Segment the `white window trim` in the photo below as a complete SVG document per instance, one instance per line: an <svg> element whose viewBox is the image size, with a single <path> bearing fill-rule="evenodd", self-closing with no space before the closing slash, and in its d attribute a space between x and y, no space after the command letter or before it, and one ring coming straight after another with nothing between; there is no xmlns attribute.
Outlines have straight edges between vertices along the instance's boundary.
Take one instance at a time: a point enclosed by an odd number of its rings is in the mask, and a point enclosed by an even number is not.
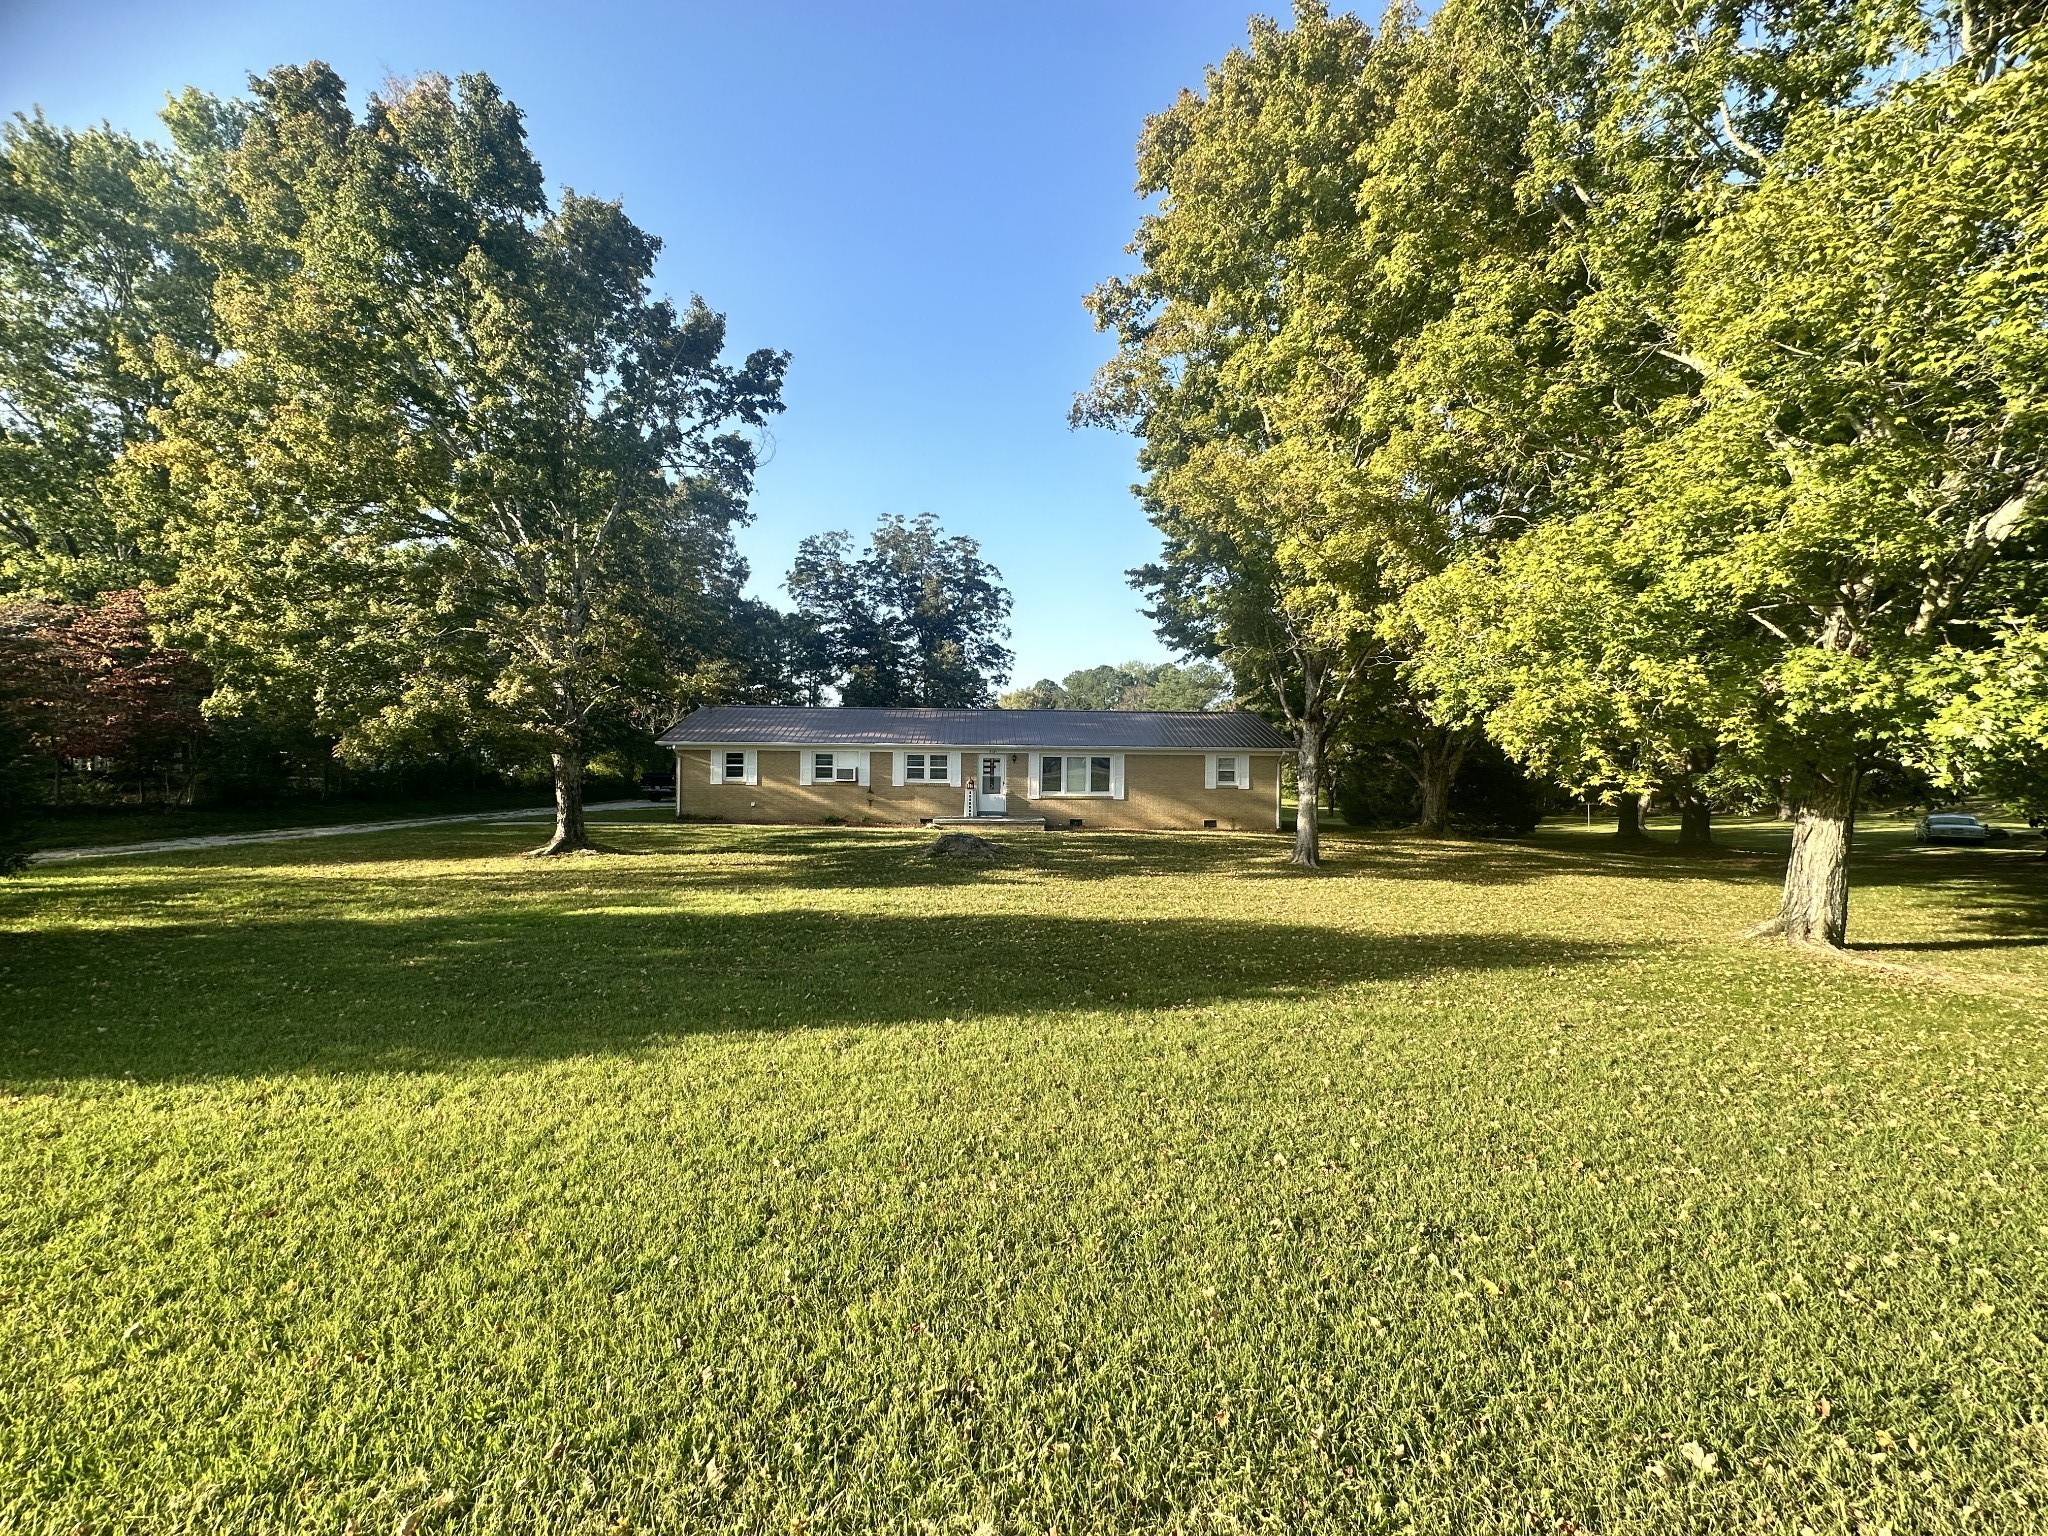
<svg viewBox="0 0 2048 1536"><path fill-rule="evenodd" d="M913 781L907 779L907 759L912 749L894 750L892 781L894 787L937 785L958 786L961 782L961 763L966 753L956 748L924 748L918 749L928 762L931 755L944 755L948 760L947 774L943 779L926 778Z"/></svg>
<svg viewBox="0 0 2048 1536"><path fill-rule="evenodd" d="M1205 790L1243 790L1251 788L1250 758L1248 754L1242 753L1208 754L1205 759ZM1230 761L1235 764L1234 783L1224 783L1219 780L1219 762Z"/></svg>
<svg viewBox="0 0 2048 1536"><path fill-rule="evenodd" d="M1033 799L1106 799L1121 800L1125 798L1124 754L1093 751L1034 749L1029 756L1029 797ZM1064 759L1089 759L1108 756L1110 765L1110 785L1107 791L1087 789L1076 790L1064 787L1067 776L1063 768L1061 789L1047 791L1043 786L1042 764L1044 759L1055 756Z"/></svg>
<svg viewBox="0 0 2048 1536"><path fill-rule="evenodd" d="M710 782L714 785L730 783L739 783L750 786L758 784L758 752L752 749L744 749L744 772L738 780L726 777L725 768L727 756L742 749L712 749L710 755Z"/></svg>
<svg viewBox="0 0 2048 1536"><path fill-rule="evenodd" d="M805 786L824 783L864 787L870 784L869 754L866 750L847 749L823 746L806 746L799 750L799 784ZM831 754L835 776L840 768L850 766L856 770L855 780L849 781L836 779L820 781L815 778L815 760L818 755Z"/></svg>

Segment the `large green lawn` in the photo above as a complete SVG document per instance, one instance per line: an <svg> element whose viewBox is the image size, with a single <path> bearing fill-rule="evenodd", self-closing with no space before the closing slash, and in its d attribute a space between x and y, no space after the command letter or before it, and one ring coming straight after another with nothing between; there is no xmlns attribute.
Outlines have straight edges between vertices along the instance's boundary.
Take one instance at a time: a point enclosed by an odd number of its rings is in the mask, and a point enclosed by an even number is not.
<svg viewBox="0 0 2048 1536"><path fill-rule="evenodd" d="M2047 868L2028 853L1922 853L1893 836L1859 871L1855 964L1804 958L1736 936L1772 904L1765 858L1620 854L1568 827L1522 846L1339 837L1323 875L1290 873L1271 837L1035 836L995 871L929 867L909 833L686 828L642 818L606 834L629 855L540 864L511 858L536 829L492 824L42 868L0 890L0 1531L1074 1531L1918 1532L2048 1528Z"/></svg>

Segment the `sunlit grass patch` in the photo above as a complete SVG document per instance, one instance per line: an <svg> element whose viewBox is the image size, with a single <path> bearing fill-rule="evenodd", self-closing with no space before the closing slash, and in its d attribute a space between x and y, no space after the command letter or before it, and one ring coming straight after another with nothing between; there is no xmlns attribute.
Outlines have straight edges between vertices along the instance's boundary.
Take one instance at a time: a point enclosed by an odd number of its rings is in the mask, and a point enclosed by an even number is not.
<svg viewBox="0 0 2048 1536"><path fill-rule="evenodd" d="M1733 937L1771 901L1769 860L1621 854L1560 828L1525 846L1335 837L1322 875L1288 871L1269 837L1017 836L994 870L936 868L917 856L929 833L677 827L628 813L603 834L631 856L540 865L515 859L533 829L485 825L37 870L0 891L0 1343L0 1529L301 1530L764 1529L1365 1530L2025 1529L2048 1519L2042 1009L1998 979L2040 973L2041 871L2026 857L1870 860L1852 934L1895 969L1820 964Z"/></svg>

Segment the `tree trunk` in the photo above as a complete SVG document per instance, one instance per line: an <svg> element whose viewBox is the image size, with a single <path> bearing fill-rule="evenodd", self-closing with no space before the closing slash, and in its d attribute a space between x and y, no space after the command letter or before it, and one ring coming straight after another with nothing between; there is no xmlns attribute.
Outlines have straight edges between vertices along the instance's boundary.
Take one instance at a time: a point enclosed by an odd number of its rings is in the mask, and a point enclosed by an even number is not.
<svg viewBox="0 0 2048 1536"><path fill-rule="evenodd" d="M1678 843L1681 848L1701 849L1713 846L1711 805L1698 786L1701 778L1715 767L1718 757L1718 748L1711 746L1689 750L1686 773L1671 788L1672 797L1678 808L1680 821Z"/></svg>
<svg viewBox="0 0 2048 1536"><path fill-rule="evenodd" d="M1648 840L1643 825L1641 796L1634 792L1624 792L1617 796L1618 821L1615 836L1620 842L1637 843Z"/></svg>
<svg viewBox="0 0 2048 1536"><path fill-rule="evenodd" d="M1758 936L1780 936L1791 942L1837 949L1845 946L1849 903L1849 867L1859 776L1855 768L1842 768L1829 775L1817 775L1794 791L1796 818L1779 914L1751 931Z"/></svg>
<svg viewBox="0 0 2048 1536"><path fill-rule="evenodd" d="M1297 835L1290 863L1311 868L1320 867L1318 803L1322 786L1322 747L1320 722L1304 719L1297 733Z"/></svg>
<svg viewBox="0 0 2048 1536"><path fill-rule="evenodd" d="M1435 730L1414 742L1417 760L1416 777L1420 798L1416 833L1429 837L1443 837L1449 829L1450 799L1462 762L1470 743L1470 733L1461 731Z"/></svg>
<svg viewBox="0 0 2048 1536"><path fill-rule="evenodd" d="M554 837L536 853L543 857L592 850L594 846L589 838L584 819L584 761L580 749L566 749L552 754L556 816Z"/></svg>
<svg viewBox="0 0 2048 1536"><path fill-rule="evenodd" d="M1677 795L1680 819L1678 845L1682 848L1697 849L1713 847L1711 808L1705 796L1688 783Z"/></svg>

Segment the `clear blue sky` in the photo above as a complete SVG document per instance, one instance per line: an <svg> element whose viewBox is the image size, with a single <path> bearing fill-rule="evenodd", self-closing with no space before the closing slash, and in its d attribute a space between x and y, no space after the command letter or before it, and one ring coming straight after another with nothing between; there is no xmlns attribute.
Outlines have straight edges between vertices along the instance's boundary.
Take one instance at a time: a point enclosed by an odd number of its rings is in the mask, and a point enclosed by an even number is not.
<svg viewBox="0 0 2048 1536"><path fill-rule="evenodd" d="M629 213L667 242L659 281L679 299L697 291L727 316L738 349L770 344L794 352L786 404L742 541L758 591L776 599L796 541L815 530L870 527L881 512L936 512L948 528L978 537L1014 593L1013 642L1022 681L1099 662L1163 655L1121 574L1156 546L1128 488L1135 475L1129 438L1065 427L1066 408L1107 351L1080 304L1097 279L1121 269L1140 206L1130 187L1140 122L1242 39L1253 0L1057 0L1053 3L596 3L231 0L0 0L0 111L42 106L56 121L152 131L165 91L188 84L227 94L270 65L324 58L361 94L392 73L487 71L525 109L530 138L553 184L623 199Z"/></svg>

